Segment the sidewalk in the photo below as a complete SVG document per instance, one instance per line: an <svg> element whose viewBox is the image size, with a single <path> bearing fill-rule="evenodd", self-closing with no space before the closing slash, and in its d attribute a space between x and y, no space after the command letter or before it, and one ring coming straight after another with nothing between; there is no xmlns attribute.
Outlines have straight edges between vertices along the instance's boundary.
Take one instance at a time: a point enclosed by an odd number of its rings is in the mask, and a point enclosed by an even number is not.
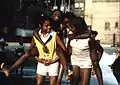
<svg viewBox="0 0 120 85"><path fill-rule="evenodd" d="M5 76L3 72L0 71L0 85L35 85L35 81L36 69L35 67L25 67L23 71L24 72L23 79L21 79L19 75L17 77L13 72L12 76L8 77ZM103 70L103 75L104 85L118 85L116 82L115 84L116 80L114 78L114 77L108 68L104 67L101 68L105 70ZM95 76L91 76L91 78L90 85L98 85L98 84L97 80ZM69 81L66 81L65 76L64 74L61 84L62 83L61 85L69 85ZM47 76L46 78L45 83L45 85L49 85L49 81Z"/></svg>
<svg viewBox="0 0 120 85"><path fill-rule="evenodd" d="M13 76L7 77L5 76L3 72L2 73L0 69L0 85L35 85L35 79L36 71L36 67L31 67L31 66L29 67L25 67L23 70L23 75L24 73L23 78L24 79L20 79L20 76L16 76L14 72L12 75ZM104 85L118 85L116 80L109 66L110 65L112 64L115 59L115 57L116 57L114 52L115 48L113 47L108 46L104 46L105 50L104 48L104 52L102 58L100 62L100 64L103 74ZM92 76L91 79L90 85L98 85L97 80L95 76ZM64 74L62 81L62 84L60 85L69 85L69 81L66 81L65 76ZM48 77L47 76L45 83L45 85L50 85L48 84L49 82Z"/></svg>

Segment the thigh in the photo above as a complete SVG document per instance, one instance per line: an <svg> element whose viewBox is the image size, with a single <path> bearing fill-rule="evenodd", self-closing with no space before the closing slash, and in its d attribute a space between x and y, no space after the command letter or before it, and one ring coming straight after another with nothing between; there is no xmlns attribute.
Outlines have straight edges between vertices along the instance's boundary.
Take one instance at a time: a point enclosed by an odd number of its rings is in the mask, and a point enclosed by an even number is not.
<svg viewBox="0 0 120 85"><path fill-rule="evenodd" d="M57 85L57 76L51 76L49 77L50 81L50 85Z"/></svg>
<svg viewBox="0 0 120 85"><path fill-rule="evenodd" d="M70 80L71 85L79 85L80 79L80 68L78 66L74 65L72 66L73 70L73 75L71 81Z"/></svg>
<svg viewBox="0 0 120 85"><path fill-rule="evenodd" d="M49 65L48 70L48 75L51 76L58 76L59 66L59 62L55 62L55 63Z"/></svg>
<svg viewBox="0 0 120 85"><path fill-rule="evenodd" d="M44 85L45 76L43 76L39 74L37 74L36 77L36 85Z"/></svg>
<svg viewBox="0 0 120 85"><path fill-rule="evenodd" d="M79 76L80 74L80 70L79 66L75 65L72 66L73 70L74 76Z"/></svg>
<svg viewBox="0 0 120 85"><path fill-rule="evenodd" d="M38 62L37 66L37 70L36 73L41 75L46 76L47 74L47 72L48 66L46 66L43 64L39 62Z"/></svg>
<svg viewBox="0 0 120 85"><path fill-rule="evenodd" d="M81 68L80 71L81 81L81 85L89 85L91 76L91 68Z"/></svg>

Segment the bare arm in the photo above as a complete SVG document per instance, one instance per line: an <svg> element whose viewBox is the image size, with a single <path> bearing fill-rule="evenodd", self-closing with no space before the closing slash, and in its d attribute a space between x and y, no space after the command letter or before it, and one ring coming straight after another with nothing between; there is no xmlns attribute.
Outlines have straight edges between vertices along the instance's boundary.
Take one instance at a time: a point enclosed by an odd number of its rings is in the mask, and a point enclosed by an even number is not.
<svg viewBox="0 0 120 85"><path fill-rule="evenodd" d="M33 37L32 38L29 49L30 51L35 45L35 43Z"/></svg>
<svg viewBox="0 0 120 85"><path fill-rule="evenodd" d="M67 59L70 64L70 57L72 53L72 47L70 45L70 41L72 40L69 40L67 46L68 55L68 59Z"/></svg>
<svg viewBox="0 0 120 85"><path fill-rule="evenodd" d="M98 56L99 62L103 54L104 50L102 46L96 41L97 48Z"/></svg>
<svg viewBox="0 0 120 85"><path fill-rule="evenodd" d="M40 58L36 56L34 57L37 62L44 63L45 60L43 59L38 59Z"/></svg>
<svg viewBox="0 0 120 85"><path fill-rule="evenodd" d="M59 46L57 48L57 53L59 57L60 55L60 60L64 68L66 74L67 72L67 62L66 58L68 58L68 54L67 49L65 45L62 41L58 35L56 37L56 41Z"/></svg>
<svg viewBox="0 0 120 85"><path fill-rule="evenodd" d="M103 47L95 39L90 39L90 41L89 41L90 51L94 53L92 53L93 56L95 54L95 56L97 56L98 62L100 60L103 54L103 51L104 51ZM96 55L97 54L97 55Z"/></svg>
<svg viewBox="0 0 120 85"><path fill-rule="evenodd" d="M53 63L54 63L60 59L58 58L57 58L53 60L51 60L39 59L40 58L36 56L34 57L36 61L42 63L47 66L48 65L52 64Z"/></svg>
<svg viewBox="0 0 120 85"><path fill-rule="evenodd" d="M67 52L67 49L65 45L58 35L56 37L56 42L59 46L59 47L63 49L64 52Z"/></svg>

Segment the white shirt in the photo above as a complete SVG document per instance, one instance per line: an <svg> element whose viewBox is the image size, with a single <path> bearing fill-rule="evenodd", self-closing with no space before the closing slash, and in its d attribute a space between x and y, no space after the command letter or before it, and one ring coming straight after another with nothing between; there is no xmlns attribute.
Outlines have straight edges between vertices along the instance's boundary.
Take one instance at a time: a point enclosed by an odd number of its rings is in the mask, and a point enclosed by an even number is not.
<svg viewBox="0 0 120 85"><path fill-rule="evenodd" d="M39 30L39 34L41 38L44 43L47 41L51 34L53 37L53 32L55 31L52 30L48 33L45 35L44 36L41 32L41 29Z"/></svg>

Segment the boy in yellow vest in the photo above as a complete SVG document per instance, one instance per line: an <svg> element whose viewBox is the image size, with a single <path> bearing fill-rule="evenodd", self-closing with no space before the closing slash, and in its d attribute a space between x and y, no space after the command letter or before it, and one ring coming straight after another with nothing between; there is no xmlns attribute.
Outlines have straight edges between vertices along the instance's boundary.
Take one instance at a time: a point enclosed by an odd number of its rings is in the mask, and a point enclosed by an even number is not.
<svg viewBox="0 0 120 85"><path fill-rule="evenodd" d="M62 41L61 41L59 36L57 34L57 32L56 32L51 29L50 20L45 19L45 21L44 19L42 23L41 21L42 25L41 23L41 28L38 33L39 35L39 40L35 37L33 37L37 48L38 48L39 56L39 61L37 67L37 75L36 77L37 81L37 85L41 85L41 84L43 85L44 83L45 76L46 76L48 72L48 74L50 78L50 85L56 85L57 81L56 83L58 74L59 66L59 56L57 54L57 46L58 46L63 49L64 52L67 52L67 50L65 46Z"/></svg>

